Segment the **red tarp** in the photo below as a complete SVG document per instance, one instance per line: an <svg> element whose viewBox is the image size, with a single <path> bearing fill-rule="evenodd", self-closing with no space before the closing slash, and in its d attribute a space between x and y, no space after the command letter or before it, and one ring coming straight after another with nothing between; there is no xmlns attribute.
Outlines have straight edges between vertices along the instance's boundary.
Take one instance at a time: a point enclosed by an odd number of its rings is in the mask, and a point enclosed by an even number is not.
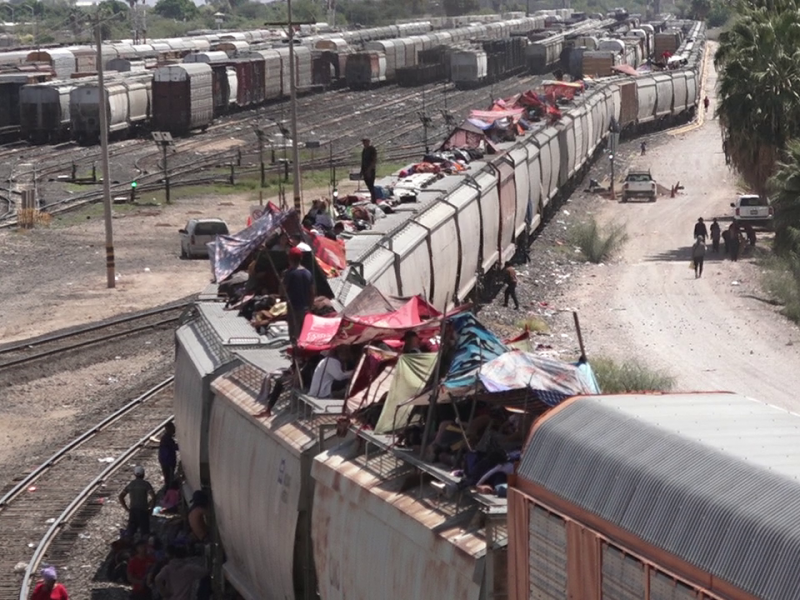
<svg viewBox="0 0 800 600"><path fill-rule="evenodd" d="M555 101L562 98L569 100L573 99L575 95L583 90L583 85L579 83L553 81L549 81L543 83L545 95Z"/></svg>
<svg viewBox="0 0 800 600"><path fill-rule="evenodd" d="M489 124L493 123L497 120L505 118L508 118L515 122L524 115L524 109L518 108L520 109L492 110L487 111L477 110L471 111L470 118L479 120Z"/></svg>
<svg viewBox="0 0 800 600"><path fill-rule="evenodd" d="M632 76L637 76L638 74L637 70L630 65L626 64L612 66L612 70Z"/></svg>
<svg viewBox="0 0 800 600"><path fill-rule="evenodd" d="M377 340L400 339L406 331L413 330L420 331L434 335L441 326L438 318L442 315L420 297L413 297L396 311L385 313L344 317L321 317L310 314L306 316L302 330L298 340L298 346L301 350L315 352L326 350L339 345L361 344Z"/></svg>

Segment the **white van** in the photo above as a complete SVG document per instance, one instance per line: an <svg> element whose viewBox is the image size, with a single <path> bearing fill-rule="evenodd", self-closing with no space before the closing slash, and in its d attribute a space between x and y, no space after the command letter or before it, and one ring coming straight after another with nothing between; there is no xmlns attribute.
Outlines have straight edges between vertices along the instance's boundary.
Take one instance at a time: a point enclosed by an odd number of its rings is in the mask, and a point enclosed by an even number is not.
<svg viewBox="0 0 800 600"><path fill-rule="evenodd" d="M181 237L181 258L208 257L208 251L207 244L215 240L217 235L229 235L229 230L227 225L222 219L212 218L210 219L190 219L184 229L178 230Z"/></svg>

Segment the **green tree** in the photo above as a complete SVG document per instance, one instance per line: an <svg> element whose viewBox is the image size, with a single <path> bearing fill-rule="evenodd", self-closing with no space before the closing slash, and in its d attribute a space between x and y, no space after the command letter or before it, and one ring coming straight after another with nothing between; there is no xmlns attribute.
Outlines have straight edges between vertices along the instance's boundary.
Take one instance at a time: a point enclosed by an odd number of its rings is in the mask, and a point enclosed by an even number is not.
<svg viewBox="0 0 800 600"><path fill-rule="evenodd" d="M766 192L768 180L789 140L800 134L800 29L800 12L794 0L770 0L764 4L740 5L738 18L731 29L721 34L719 47L715 56L715 63L719 71L719 104L717 110L720 124L728 141L728 149L733 166L753 189L760 193Z"/></svg>
<svg viewBox="0 0 800 600"><path fill-rule="evenodd" d="M772 199L773 206L776 212L774 217L775 235L774 249L776 253L783 255L800 254L800 141L794 139L788 146L786 158L778 166L777 172L771 181L771 186L775 193Z"/></svg>
<svg viewBox="0 0 800 600"><path fill-rule="evenodd" d="M469 14L478 11L480 7L478 0L442 0L446 16L456 16Z"/></svg>
<svg viewBox="0 0 800 600"><path fill-rule="evenodd" d="M192 0L158 0L153 10L159 15L166 18L175 19L185 21L193 18L198 15L198 10Z"/></svg>

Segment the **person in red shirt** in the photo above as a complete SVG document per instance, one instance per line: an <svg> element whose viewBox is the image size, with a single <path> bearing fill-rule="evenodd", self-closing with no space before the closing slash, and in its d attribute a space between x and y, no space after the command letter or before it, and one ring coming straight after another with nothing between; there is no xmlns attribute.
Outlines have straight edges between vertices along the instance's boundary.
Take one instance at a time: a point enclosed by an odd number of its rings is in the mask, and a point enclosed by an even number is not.
<svg viewBox="0 0 800 600"><path fill-rule="evenodd" d="M146 585L148 571L155 562L155 558L150 554L147 540L143 539L136 543L135 550L135 554L129 559L127 567L127 576L128 582L132 585L131 600L149 600L152 595L150 588Z"/></svg>
<svg viewBox="0 0 800 600"><path fill-rule="evenodd" d="M57 572L55 568L51 566L42 570L42 581L38 582L31 597L31 600L70 600L66 588L61 584L57 582Z"/></svg>

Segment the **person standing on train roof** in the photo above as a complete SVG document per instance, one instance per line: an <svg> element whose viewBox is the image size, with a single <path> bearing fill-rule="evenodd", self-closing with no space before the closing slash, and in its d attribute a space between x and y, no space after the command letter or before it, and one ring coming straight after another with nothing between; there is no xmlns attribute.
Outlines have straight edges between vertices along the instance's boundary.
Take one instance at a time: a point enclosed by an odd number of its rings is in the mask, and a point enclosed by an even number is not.
<svg viewBox="0 0 800 600"><path fill-rule="evenodd" d="M289 267L284 275L283 282L287 299L287 313L290 337L295 340L301 333L305 316L310 309L313 301L313 278L311 273L301 265L303 251L297 247L292 247L288 254Z"/></svg>
<svg viewBox="0 0 800 600"><path fill-rule="evenodd" d="M35 587L30 600L70 600L66 588L61 584L57 582L57 573L54 567L50 566L43 569L41 573L42 581L38 582Z"/></svg>
<svg viewBox="0 0 800 600"><path fill-rule="evenodd" d="M125 487L118 497L120 504L129 514L126 534L132 538L138 530L147 537L150 532L150 515L156 503L156 494L151 484L144 479L145 471L142 466L138 465L134 469L135 479ZM126 501L126 496L130 496L130 505Z"/></svg>
<svg viewBox="0 0 800 600"><path fill-rule="evenodd" d="M362 139L363 146L361 160L361 175L370 193L372 203L376 202L376 196L374 182L375 182L378 157L377 150L371 143L370 138L366 138Z"/></svg>

